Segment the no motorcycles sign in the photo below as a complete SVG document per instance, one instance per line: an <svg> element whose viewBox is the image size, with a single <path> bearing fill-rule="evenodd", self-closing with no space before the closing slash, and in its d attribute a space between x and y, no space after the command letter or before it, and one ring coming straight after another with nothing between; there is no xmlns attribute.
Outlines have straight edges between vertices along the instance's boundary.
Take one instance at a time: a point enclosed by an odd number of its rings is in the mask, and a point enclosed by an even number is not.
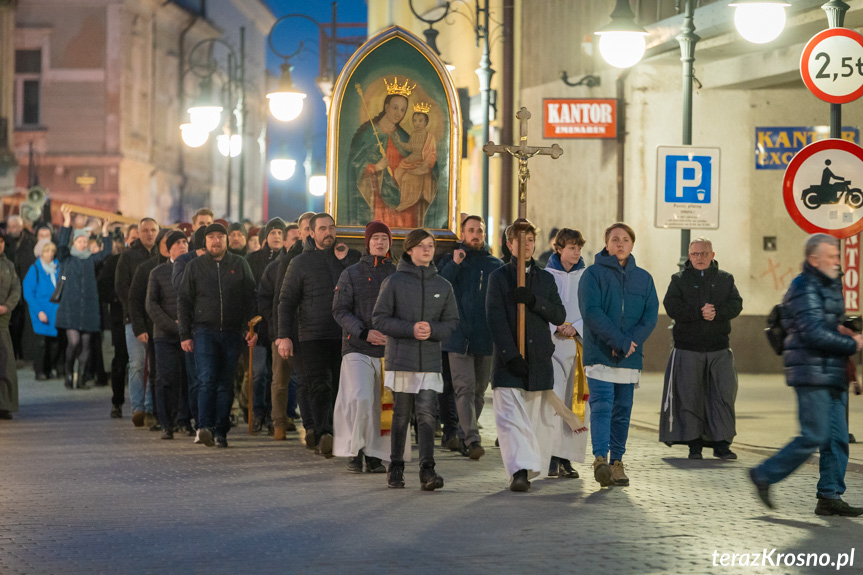
<svg viewBox="0 0 863 575"><path fill-rule="evenodd" d="M841 239L847 238L863 231L863 148L853 143L838 139L826 139L806 146L792 159L785 173L783 184L783 195L786 208L790 216L800 228L809 233L826 233Z"/></svg>

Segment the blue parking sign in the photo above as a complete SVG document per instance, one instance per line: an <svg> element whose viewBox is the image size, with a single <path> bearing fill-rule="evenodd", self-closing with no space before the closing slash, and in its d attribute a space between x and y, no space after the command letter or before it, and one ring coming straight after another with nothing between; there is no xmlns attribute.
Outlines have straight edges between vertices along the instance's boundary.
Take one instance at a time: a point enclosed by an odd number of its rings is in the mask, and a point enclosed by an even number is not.
<svg viewBox="0 0 863 575"><path fill-rule="evenodd" d="M665 201L680 203L711 203L712 161L712 156L681 155L668 155L665 159Z"/></svg>
<svg viewBox="0 0 863 575"><path fill-rule="evenodd" d="M658 146L657 153L656 220L655 227L670 229L716 229L719 225L719 199L720 149L714 148L683 146Z"/></svg>

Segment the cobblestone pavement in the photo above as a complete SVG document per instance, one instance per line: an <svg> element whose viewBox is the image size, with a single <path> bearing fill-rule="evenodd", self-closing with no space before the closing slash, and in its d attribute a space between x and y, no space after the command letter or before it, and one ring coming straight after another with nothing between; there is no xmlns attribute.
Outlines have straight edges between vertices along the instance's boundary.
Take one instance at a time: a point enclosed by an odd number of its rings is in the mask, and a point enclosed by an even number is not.
<svg viewBox="0 0 863 575"><path fill-rule="evenodd" d="M534 481L531 494L511 494L496 448L478 462L438 450L438 471L447 479L444 489L430 494L419 491L416 467L410 465L406 490L387 490L384 475L349 475L342 459L324 460L303 448L295 435L283 443L236 428L229 436L230 448L224 451L192 444L191 437L161 442L158 433L132 428L128 412L121 421L109 419L110 390L65 391L59 381L35 383L21 370L22 409L13 421L0 421L0 575L51 573L468 573L739 573L833 572L836 568L770 566L751 568L713 566L723 553L758 553L775 548L777 553L829 553L831 561L855 548L854 566L843 571L863 570L863 530L860 519L821 518L814 515L817 468L808 464L774 490L779 511L767 512L756 499L745 473L761 456L743 451L736 462L686 460L685 449L671 450L657 443L654 434L633 430L626 459L631 487L599 489L585 463L576 465L582 479ZM849 472L847 501L863 505L863 476ZM484 444L494 445L494 424L490 408L482 417Z"/></svg>

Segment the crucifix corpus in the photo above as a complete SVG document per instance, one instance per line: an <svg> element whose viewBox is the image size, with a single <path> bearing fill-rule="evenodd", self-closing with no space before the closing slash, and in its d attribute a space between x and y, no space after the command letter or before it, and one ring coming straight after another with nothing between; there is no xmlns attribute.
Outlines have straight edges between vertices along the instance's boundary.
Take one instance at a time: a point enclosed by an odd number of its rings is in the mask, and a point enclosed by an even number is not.
<svg viewBox="0 0 863 575"><path fill-rule="evenodd" d="M528 159L536 155L549 155L555 160L563 154L562 148L556 143L549 147L528 146L527 142L528 134L528 121L531 117L531 113L523 106L515 116L519 121L520 130L519 145L515 146L497 145L490 141L485 144L483 150L489 157L499 153L507 153L518 159L518 176L519 190L518 219L513 224L518 232L517 277L517 287L524 287L526 283L525 233L527 218L527 182L530 176L528 165ZM517 304L517 342L520 353L525 357L525 304Z"/></svg>
<svg viewBox="0 0 863 575"><path fill-rule="evenodd" d="M555 159L559 158L564 152L556 142L549 147L529 146L527 142L528 136L528 121L532 114L523 106L515 116L519 121L520 133L518 146L497 145L490 141L484 145L483 150L488 156L507 153L518 160L519 205L518 218L513 224L518 234L517 275L517 287L526 287L526 260L525 243L527 219L527 182L530 176L528 161L531 157L538 155L548 155ZM544 393L558 415L562 417L573 431L578 432L585 430L584 424L557 396L552 389ZM517 304L517 343L520 354L526 358L525 347L525 304Z"/></svg>

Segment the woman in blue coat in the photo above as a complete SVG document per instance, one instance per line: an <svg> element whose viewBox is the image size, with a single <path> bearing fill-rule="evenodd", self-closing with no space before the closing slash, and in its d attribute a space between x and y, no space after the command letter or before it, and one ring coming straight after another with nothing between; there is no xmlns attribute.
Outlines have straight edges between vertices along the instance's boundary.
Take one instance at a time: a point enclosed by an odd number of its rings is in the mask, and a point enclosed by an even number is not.
<svg viewBox="0 0 863 575"><path fill-rule="evenodd" d="M638 267L631 253L635 243L635 232L625 223L615 223L605 231L605 248L595 256L595 263L586 269L579 284L578 301L584 324L584 367L588 380L592 446L594 457L594 477L603 486L615 485L623 486L630 485L621 460L625 450L635 385L639 382L643 361L642 351L644 343L656 325L659 304L653 280L647 271ZM606 459L610 448L611 466Z"/></svg>
<svg viewBox="0 0 863 575"><path fill-rule="evenodd" d="M91 334L99 332L101 328L100 309L95 270L95 265L112 254L112 242L108 230L110 219L104 220L102 226L102 250L92 255L88 247L89 231L84 229L71 230L71 211L64 206L62 210L64 217L64 224L58 236L58 252L60 264L60 277L66 279L56 316L56 328L66 330L67 342L65 361L65 386L69 389L73 389L73 369L76 358L78 359L78 389L86 388L84 373L89 358Z"/></svg>
<svg viewBox="0 0 863 575"><path fill-rule="evenodd" d="M27 303L31 321L36 340L34 364L35 378L40 381L48 379L54 376L53 370L57 367L60 349L57 329L55 323L58 305L49 301L56 287L59 263L56 258L57 246L49 239L41 239L37 244L33 252L37 259L29 268L23 281L23 296Z"/></svg>

